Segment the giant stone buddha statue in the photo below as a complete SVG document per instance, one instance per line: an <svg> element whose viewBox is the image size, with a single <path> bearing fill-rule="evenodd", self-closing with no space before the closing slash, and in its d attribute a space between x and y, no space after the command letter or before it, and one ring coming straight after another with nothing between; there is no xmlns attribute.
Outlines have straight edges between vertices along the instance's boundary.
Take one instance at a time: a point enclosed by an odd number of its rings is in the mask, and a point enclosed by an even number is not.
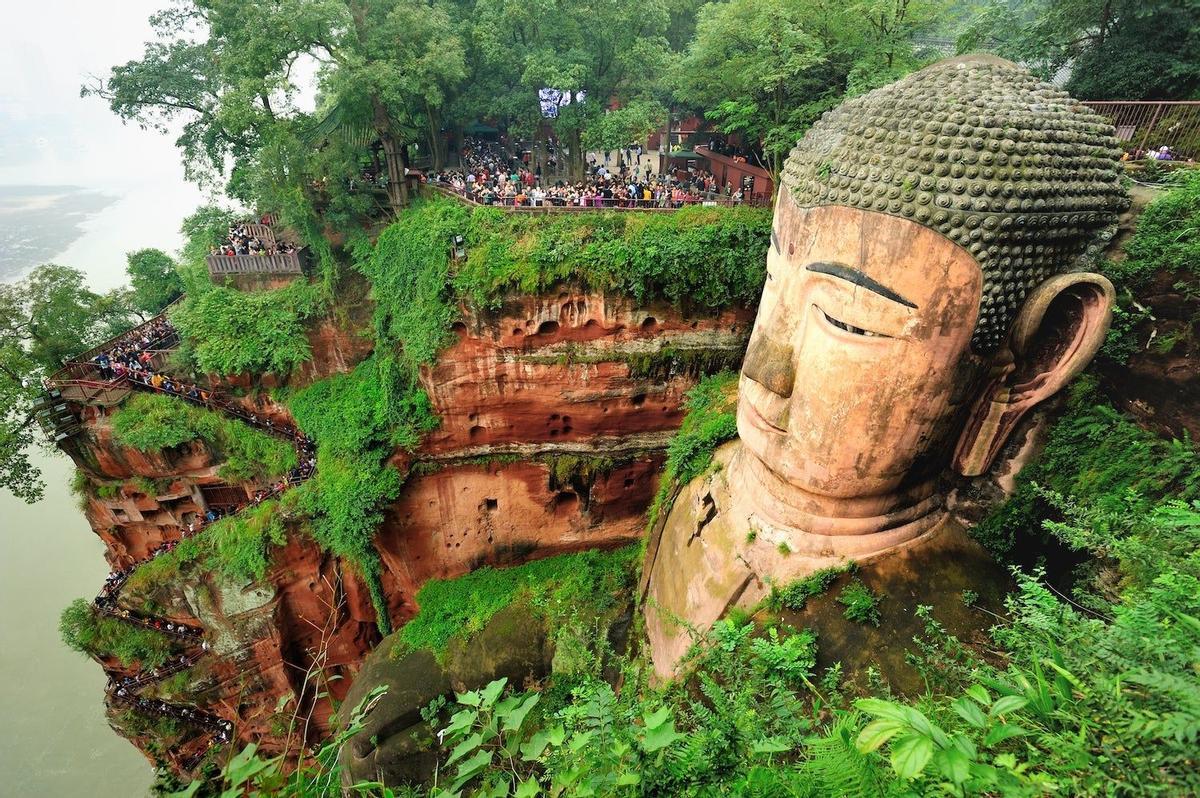
<svg viewBox="0 0 1200 798"><path fill-rule="evenodd" d="M840 106L818 121L787 158L777 199L764 290L740 378L737 412L738 439L717 450L715 470L685 486L648 547L646 621L655 669L668 677L693 641L689 628L704 630L734 606L752 607L771 589L848 559L862 563L923 544L954 526L945 503L945 474L984 474L1021 418L1085 368L1102 342L1110 322L1113 288L1105 277L1077 269L1108 240L1127 201L1120 183L1117 143L1107 122L1070 97L1009 62L981 55L946 60Z"/></svg>

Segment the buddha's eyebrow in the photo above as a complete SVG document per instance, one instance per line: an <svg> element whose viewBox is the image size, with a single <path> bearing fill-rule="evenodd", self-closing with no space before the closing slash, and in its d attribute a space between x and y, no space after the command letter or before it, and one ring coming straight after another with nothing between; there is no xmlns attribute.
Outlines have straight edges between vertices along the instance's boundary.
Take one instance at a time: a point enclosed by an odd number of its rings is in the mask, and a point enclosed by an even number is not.
<svg viewBox="0 0 1200 798"><path fill-rule="evenodd" d="M917 309L917 305L904 298L891 289L881 284L863 272L840 263L822 262L814 262L805 267L810 271L835 277L845 280L855 285L865 288L886 298L910 308Z"/></svg>

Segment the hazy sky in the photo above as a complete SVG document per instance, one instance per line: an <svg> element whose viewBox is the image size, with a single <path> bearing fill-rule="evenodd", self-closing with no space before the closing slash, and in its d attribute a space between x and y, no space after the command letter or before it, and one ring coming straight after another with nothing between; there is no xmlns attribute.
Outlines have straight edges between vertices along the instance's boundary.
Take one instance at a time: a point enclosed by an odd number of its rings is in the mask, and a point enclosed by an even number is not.
<svg viewBox="0 0 1200 798"><path fill-rule="evenodd" d="M110 3L79 0L34 0L30 2L4 2L0 15L0 128L0 183L66 183L100 187L106 184L144 183L148 179L182 181L182 169L170 137L123 124L99 98L79 98L79 87L88 74L105 75L112 65L137 58L150 34L147 18L168 0L119 0Z"/></svg>

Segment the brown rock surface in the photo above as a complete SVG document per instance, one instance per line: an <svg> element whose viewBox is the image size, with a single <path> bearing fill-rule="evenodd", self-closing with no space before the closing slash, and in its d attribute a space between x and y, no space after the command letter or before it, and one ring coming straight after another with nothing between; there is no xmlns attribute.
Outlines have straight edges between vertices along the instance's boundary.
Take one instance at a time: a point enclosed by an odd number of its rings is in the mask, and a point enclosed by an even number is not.
<svg viewBox="0 0 1200 798"><path fill-rule="evenodd" d="M497 312L467 313L455 331L459 338L421 378L444 422L417 452L395 456L398 467L416 466L376 537L384 567L382 578L393 626L416 613L415 593L429 579L457 576L487 564L514 564L559 553L619 545L639 537L670 435L682 418L682 396L702 371L739 363L754 312L742 310L691 319L666 306L639 308L627 301L569 290L508 301ZM238 742L257 741L266 752L280 751L294 716L312 744L328 732L332 705L319 691L339 701L379 638L368 591L353 569L321 550L301 532L294 529L263 585L228 585L197 567L170 584L127 590L121 599L129 608L152 606L158 616L202 625L214 651L197 666L189 701L234 722ZM89 497L87 514L113 565L122 567L149 554L160 542L179 539L191 518L212 503L243 501L257 485L225 486L217 476L222 455L198 443L150 455L115 444L106 416L85 407L85 432L68 442L68 452L108 498ZM310 330L313 358L290 382L301 384L352 368L370 353L367 303L357 303L343 319L321 321ZM203 748L197 737L185 735L165 751L131 724L113 723L129 731L136 744L180 770ZM240 400L252 413L290 424L287 410L258 390ZM266 382L243 379L228 382L229 387L269 386Z"/></svg>

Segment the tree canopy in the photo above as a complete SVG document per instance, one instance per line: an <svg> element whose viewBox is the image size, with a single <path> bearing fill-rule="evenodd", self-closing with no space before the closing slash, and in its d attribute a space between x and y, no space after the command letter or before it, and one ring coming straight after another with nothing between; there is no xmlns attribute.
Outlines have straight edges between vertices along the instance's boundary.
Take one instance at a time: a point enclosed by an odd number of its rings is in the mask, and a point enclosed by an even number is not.
<svg viewBox="0 0 1200 798"><path fill-rule="evenodd" d="M37 431L31 408L41 393L41 379L59 368L64 360L128 328L137 320L126 291L117 290L102 295L87 289L82 272L65 266L49 264L38 267L23 281L0 285L0 486L26 501L36 501L41 497L43 485L39 471L28 459L29 448L44 441Z"/></svg>

